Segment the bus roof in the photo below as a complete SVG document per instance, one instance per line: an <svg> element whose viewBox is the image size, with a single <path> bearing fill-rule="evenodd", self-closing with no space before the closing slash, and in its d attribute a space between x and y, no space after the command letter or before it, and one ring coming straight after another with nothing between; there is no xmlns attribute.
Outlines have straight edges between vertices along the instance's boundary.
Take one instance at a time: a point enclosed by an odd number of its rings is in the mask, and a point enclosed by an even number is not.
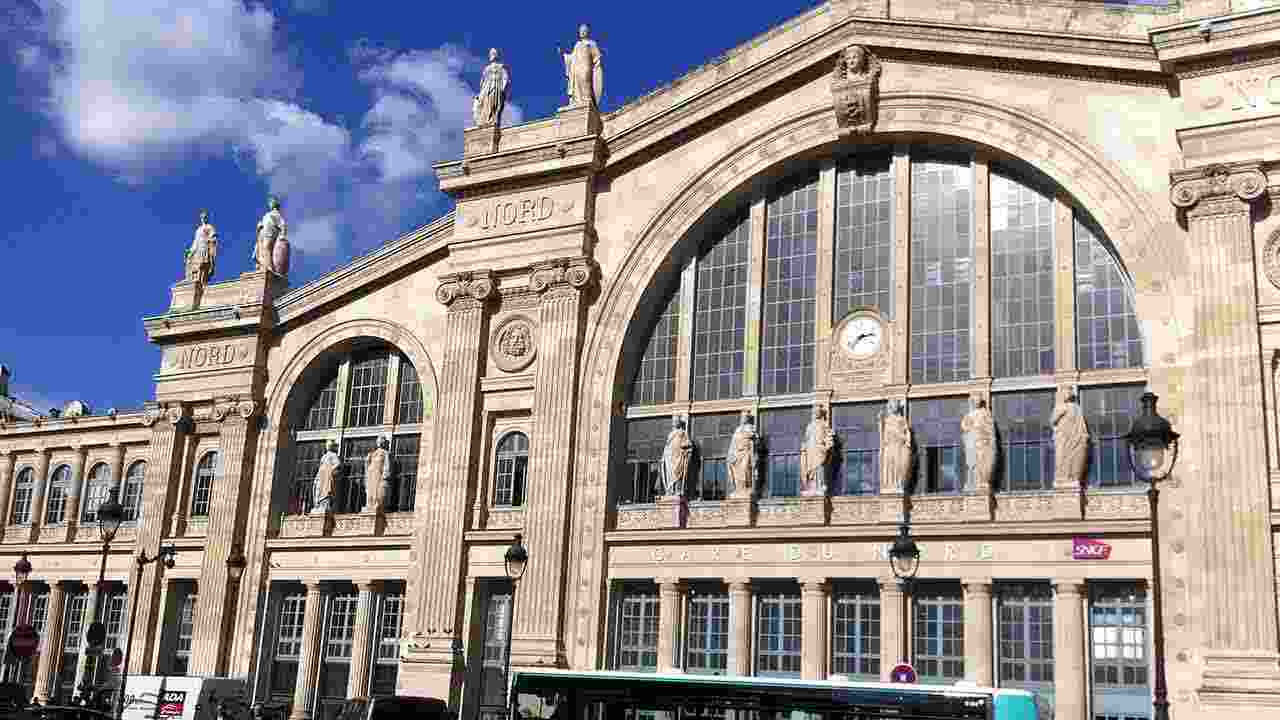
<svg viewBox="0 0 1280 720"><path fill-rule="evenodd" d="M568 684L575 680L624 681L640 684L683 684L722 685L726 687L738 687L816 689L860 689L929 694L960 697L967 696L1032 695L1028 690L984 687L967 684L946 685L938 684L906 684L837 680L808 680L752 676L734 676L687 673L655 673L620 671L590 671L547 669L525 670L512 669L512 687L518 688L522 678L558 679Z"/></svg>

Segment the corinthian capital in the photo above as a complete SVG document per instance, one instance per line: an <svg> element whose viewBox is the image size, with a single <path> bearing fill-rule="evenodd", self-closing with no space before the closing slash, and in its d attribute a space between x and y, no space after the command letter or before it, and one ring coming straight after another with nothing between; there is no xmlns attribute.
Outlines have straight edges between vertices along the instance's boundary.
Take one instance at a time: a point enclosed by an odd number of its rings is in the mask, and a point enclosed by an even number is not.
<svg viewBox="0 0 1280 720"><path fill-rule="evenodd" d="M594 264L587 256L551 261L535 265L530 273L529 286L535 293L541 293L557 286L566 286L581 290L591 282L594 275Z"/></svg>
<svg viewBox="0 0 1280 720"><path fill-rule="evenodd" d="M1171 174L1171 203L1177 207L1186 210L1190 215L1213 214L1230 211L1241 212L1254 200L1266 193L1268 183L1266 174L1258 163L1232 163L1212 165L1185 171L1177 171Z"/></svg>
<svg viewBox="0 0 1280 720"><path fill-rule="evenodd" d="M438 301L447 306L451 306L455 300L466 297L482 303L494 295L494 282L490 271L475 271L443 276L436 292L436 297Z"/></svg>

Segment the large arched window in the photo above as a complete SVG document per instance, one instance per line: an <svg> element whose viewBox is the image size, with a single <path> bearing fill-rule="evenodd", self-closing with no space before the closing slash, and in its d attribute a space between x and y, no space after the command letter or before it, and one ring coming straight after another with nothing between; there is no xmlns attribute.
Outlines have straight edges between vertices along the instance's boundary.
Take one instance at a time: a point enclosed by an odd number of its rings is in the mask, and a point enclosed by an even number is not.
<svg viewBox="0 0 1280 720"><path fill-rule="evenodd" d="M123 505L125 522L139 522L142 518L142 510L143 492L147 466L147 462L139 460L133 463L128 469L122 491L122 496L119 501Z"/></svg>
<svg viewBox="0 0 1280 720"><path fill-rule="evenodd" d="M191 510L190 517L207 517L210 509L212 490L218 471L219 458L217 451L210 451L202 455L196 467L192 489Z"/></svg>
<svg viewBox="0 0 1280 720"><path fill-rule="evenodd" d="M90 472L83 503L81 522L85 524L97 523L97 510L108 498L111 488L111 479L109 466L105 463L96 463Z"/></svg>
<svg viewBox="0 0 1280 720"><path fill-rule="evenodd" d="M310 392L295 416L301 418L295 436L292 480L288 502L288 512L305 513L313 509L316 476L329 443L336 443L342 465L329 507L335 512L359 512L366 509L368 483L376 481L365 474L366 458L382 438L389 442L391 484L382 501L386 512L409 512L414 508L422 423L429 414L429 399L424 395L417 370L406 356L384 343L365 343L350 350L328 356L300 383L298 393Z"/></svg>
<svg viewBox="0 0 1280 720"><path fill-rule="evenodd" d="M494 505L501 507L514 507L523 505L525 493L529 454L529 438L521 432L512 432L502 437L497 446L495 468Z"/></svg>
<svg viewBox="0 0 1280 720"><path fill-rule="evenodd" d="M13 511L10 523L14 525L29 525L31 521L31 516L34 487L34 471L28 467L19 471L16 478L13 503Z"/></svg>
<svg viewBox="0 0 1280 720"><path fill-rule="evenodd" d="M57 525L65 522L66 499L71 479L71 468L66 465L60 465L52 473L46 493L46 507L43 525Z"/></svg>
<svg viewBox="0 0 1280 720"><path fill-rule="evenodd" d="M1054 471L1051 415L1060 376L1073 376L1092 437L1088 483L1098 488L1129 488L1134 480L1121 455L1123 424L1134 412L1146 378L1143 342L1134 310L1134 292L1110 244L1088 213L1038 171L1015 158L955 146L866 147L752 186L737 207L725 207L694 228L672 265L685 268L673 288L654 286L644 306L654 314L634 322L651 333L628 362L626 472L616 483L620 502L651 502L659 476L667 415L690 412L688 430L697 450L685 485L692 500L724 498L726 449L741 410L758 411L760 497L797 494L799 454L812 405L831 393L831 423L838 440L828 485L835 494L873 494L879 491L879 416L890 397L907 396L906 410L916 440L915 493L962 493L972 490L959 425L975 393L989 394L1000 446L999 492L1051 491ZM867 335L836 336L844 321L874 316ZM867 339L863 360L839 345Z"/></svg>

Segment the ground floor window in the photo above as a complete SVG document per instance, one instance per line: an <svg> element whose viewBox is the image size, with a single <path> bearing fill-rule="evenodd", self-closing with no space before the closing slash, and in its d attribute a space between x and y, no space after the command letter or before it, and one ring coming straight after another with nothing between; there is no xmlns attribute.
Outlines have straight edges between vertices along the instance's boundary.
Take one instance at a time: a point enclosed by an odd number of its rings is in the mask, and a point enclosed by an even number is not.
<svg viewBox="0 0 1280 720"><path fill-rule="evenodd" d="M124 635L126 631L127 593L120 585L116 585L114 590L106 593L101 600L100 619L106 631L102 652L98 655L91 658L92 662L86 669L86 677L91 677L94 687L103 687L110 681L114 672L110 661L113 651L117 648L124 648Z"/></svg>
<svg viewBox="0 0 1280 720"><path fill-rule="evenodd" d="M832 657L832 672L859 679L878 680L880 671L880 598L876 583L858 583L854 584L835 585L833 594Z"/></svg>
<svg viewBox="0 0 1280 720"><path fill-rule="evenodd" d="M1147 593L1140 583L1108 583L1090 583L1089 602L1090 671L1092 683L1092 711L1095 719L1127 718L1142 720L1149 718L1151 709L1150 658L1148 651Z"/></svg>
<svg viewBox="0 0 1280 720"><path fill-rule="evenodd" d="M1024 689L1036 694L1041 708L1053 708L1054 674L1054 599L1049 582L1039 583L1002 583L997 586L999 673L999 686Z"/></svg>
<svg viewBox="0 0 1280 720"><path fill-rule="evenodd" d="M963 601L959 585L948 583L922 583L916 587L914 602L913 640L915 667L921 682L932 683L952 683L964 679Z"/></svg>
<svg viewBox="0 0 1280 720"><path fill-rule="evenodd" d="M331 720L336 717L348 695L348 688L351 669L355 621L358 598L357 594L337 594L328 599L329 608L324 636L323 653L317 689L318 705L316 716L324 720Z"/></svg>
<svg viewBox="0 0 1280 720"><path fill-rule="evenodd" d="M291 703L296 685L299 664L302 652L302 638L306 606L306 596L300 593L286 595L281 600L274 640L269 685L269 694L273 702Z"/></svg>
<svg viewBox="0 0 1280 720"><path fill-rule="evenodd" d="M619 602L616 644L617 652L615 667L620 670L645 671L656 671L658 660L659 599L655 587L651 584L624 587Z"/></svg>
<svg viewBox="0 0 1280 720"><path fill-rule="evenodd" d="M76 695L75 682L80 659L80 648L84 637L84 633L93 618L85 618L89 605L89 593L85 590L67 593L64 608L64 613L61 661L57 675L56 697L63 701L68 701Z"/></svg>
<svg viewBox="0 0 1280 720"><path fill-rule="evenodd" d="M177 617L175 644L172 659L172 674L177 675L186 675L189 670L189 664L192 647L194 613L199 596L194 592L188 592L181 600Z"/></svg>
<svg viewBox="0 0 1280 720"><path fill-rule="evenodd" d="M510 582L495 580L485 584L483 607L484 618L481 661L480 704L482 717L490 715L505 717L507 682L507 667L509 648L509 636L512 619L512 595Z"/></svg>
<svg viewBox="0 0 1280 720"><path fill-rule="evenodd" d="M404 597L402 589L393 591L387 591L382 597L378 625L377 644L374 650L373 668L371 674L372 686L370 696L388 696L396 694L400 649L400 640Z"/></svg>
<svg viewBox="0 0 1280 720"><path fill-rule="evenodd" d="M799 677L801 670L801 597L797 591L790 589L772 591L766 590L757 596L756 673L761 676L782 677Z"/></svg>
<svg viewBox="0 0 1280 720"><path fill-rule="evenodd" d="M722 586L694 586L689 590L685 669L688 673L721 674L727 673L729 633L729 597Z"/></svg>

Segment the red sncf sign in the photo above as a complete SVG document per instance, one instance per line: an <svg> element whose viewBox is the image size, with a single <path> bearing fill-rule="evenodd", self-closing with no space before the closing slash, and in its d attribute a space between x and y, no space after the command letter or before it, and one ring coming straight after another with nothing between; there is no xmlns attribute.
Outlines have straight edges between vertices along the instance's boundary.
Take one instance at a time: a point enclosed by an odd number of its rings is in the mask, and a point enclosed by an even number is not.
<svg viewBox="0 0 1280 720"><path fill-rule="evenodd" d="M1109 558L1112 549L1110 545L1102 541L1087 537L1074 537L1073 541L1072 558L1076 560L1105 560Z"/></svg>

